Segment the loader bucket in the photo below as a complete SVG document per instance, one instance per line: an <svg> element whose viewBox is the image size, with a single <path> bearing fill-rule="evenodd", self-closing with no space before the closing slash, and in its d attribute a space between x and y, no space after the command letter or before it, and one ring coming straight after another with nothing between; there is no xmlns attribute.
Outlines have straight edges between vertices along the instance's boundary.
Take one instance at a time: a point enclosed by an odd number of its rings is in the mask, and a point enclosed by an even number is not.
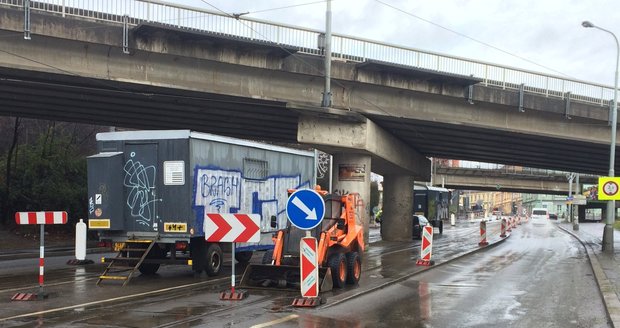
<svg viewBox="0 0 620 328"><path fill-rule="evenodd" d="M244 273L239 287L241 288L278 290L301 291L301 279L299 266L283 265L248 265ZM319 292L325 292L331 290L333 286L331 271L329 268L319 268Z"/></svg>

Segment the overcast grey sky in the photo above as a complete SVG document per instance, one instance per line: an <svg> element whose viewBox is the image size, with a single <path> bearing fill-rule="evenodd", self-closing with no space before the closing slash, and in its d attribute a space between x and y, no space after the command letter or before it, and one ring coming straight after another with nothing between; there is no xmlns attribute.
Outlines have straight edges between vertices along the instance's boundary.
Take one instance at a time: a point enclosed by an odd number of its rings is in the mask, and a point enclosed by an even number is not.
<svg viewBox="0 0 620 328"><path fill-rule="evenodd" d="M333 32L446 54L558 75L613 86L617 54L615 43L611 35L599 30L582 28L581 22L586 19L620 36L620 0L583 0L579 1L541 0L522 0L518 1L496 0L439 0L431 1L377 0L332 0ZM181 0L173 2L211 10L219 9L227 13L242 13L249 12L248 17L257 18L309 28L324 30L326 2L307 0L234 0ZM276 10L271 9L309 3L317 3Z"/></svg>

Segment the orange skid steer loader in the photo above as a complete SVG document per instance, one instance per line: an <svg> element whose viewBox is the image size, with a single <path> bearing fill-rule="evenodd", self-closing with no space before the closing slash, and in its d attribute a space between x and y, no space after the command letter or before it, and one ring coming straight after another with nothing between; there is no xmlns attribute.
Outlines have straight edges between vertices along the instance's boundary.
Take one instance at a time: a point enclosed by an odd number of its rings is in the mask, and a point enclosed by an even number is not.
<svg viewBox="0 0 620 328"><path fill-rule="evenodd" d="M355 284L359 281L361 274L361 253L364 249L363 227L356 219L356 205L360 199L359 194L337 195L326 195L325 191L316 190L325 198L325 216L321 224L310 233L318 240L317 256L319 267L319 288L322 292L330 290L334 287L341 288L348 284ZM286 228L278 231L274 236L274 249L266 252L262 261L262 265L249 265L245 271L240 284L245 288L260 288L271 289L300 290L300 282L299 246L301 238L305 236L306 232L293 226L289 222ZM288 190L290 195L295 190ZM271 226L276 226L273 220Z"/></svg>

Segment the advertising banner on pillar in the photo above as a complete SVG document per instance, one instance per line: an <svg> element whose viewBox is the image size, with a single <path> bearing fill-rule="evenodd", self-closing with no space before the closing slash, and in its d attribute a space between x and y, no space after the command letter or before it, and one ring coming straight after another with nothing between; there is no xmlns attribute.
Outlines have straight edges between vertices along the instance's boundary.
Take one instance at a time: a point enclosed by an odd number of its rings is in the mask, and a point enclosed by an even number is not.
<svg viewBox="0 0 620 328"><path fill-rule="evenodd" d="M366 165L362 164L338 164L338 181L365 181L366 173Z"/></svg>

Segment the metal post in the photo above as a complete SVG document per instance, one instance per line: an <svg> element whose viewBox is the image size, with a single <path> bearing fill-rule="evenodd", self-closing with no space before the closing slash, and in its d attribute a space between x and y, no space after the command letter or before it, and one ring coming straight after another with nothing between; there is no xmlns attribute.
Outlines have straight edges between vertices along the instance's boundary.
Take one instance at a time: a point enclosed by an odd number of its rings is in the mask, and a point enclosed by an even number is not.
<svg viewBox="0 0 620 328"><path fill-rule="evenodd" d="M128 48L129 46L129 40L128 42L129 36L129 29L128 31L129 23L129 16L124 14L123 19L123 39L122 50L124 54L128 54L130 53Z"/></svg>
<svg viewBox="0 0 620 328"><path fill-rule="evenodd" d="M588 28L595 28L611 34L615 41L617 50L616 59L616 67L614 79L614 95L612 115L611 130L610 154L609 165L609 177L614 177L615 161L616 136L617 124L617 112L618 76L618 68L620 60L620 44L616 36L613 32L597 26L588 21L582 22L582 26ZM606 222L603 233L603 251L610 253L614 252L614 235L613 225L615 222L615 199L607 202Z"/></svg>
<svg viewBox="0 0 620 328"><path fill-rule="evenodd" d="M568 204L567 215L567 222L571 222L572 218L572 202L571 198L572 194L572 184L574 176L575 176L574 173L570 173L568 174L567 174L569 186L569 190L567 200Z"/></svg>
<svg viewBox="0 0 620 328"><path fill-rule="evenodd" d="M44 279L44 242L45 226L44 224L40 224L40 249L39 270L39 290L38 297L40 298L44 298L45 296L43 289Z"/></svg>
<svg viewBox="0 0 620 328"><path fill-rule="evenodd" d="M23 5L24 7L24 39L29 40L31 39L30 32L30 26L31 28L30 21L30 0L25 0Z"/></svg>
<svg viewBox="0 0 620 328"><path fill-rule="evenodd" d="M581 189L579 180L580 176L578 172L576 175L575 194L576 195L580 195L581 193ZM574 220L573 221L573 229L574 231L578 231L579 229L579 211L577 210L576 216Z"/></svg>
<svg viewBox="0 0 620 328"><path fill-rule="evenodd" d="M235 268L236 264L235 257L235 252L236 244L234 241L232 244L232 266L231 285L231 294L233 294L234 296L235 290Z"/></svg>
<svg viewBox="0 0 620 328"><path fill-rule="evenodd" d="M325 84L322 102L322 107L331 107L331 87L330 83L331 75L331 36L332 38L331 29L331 15L332 17L331 8L331 0L327 0L326 21L325 46Z"/></svg>

